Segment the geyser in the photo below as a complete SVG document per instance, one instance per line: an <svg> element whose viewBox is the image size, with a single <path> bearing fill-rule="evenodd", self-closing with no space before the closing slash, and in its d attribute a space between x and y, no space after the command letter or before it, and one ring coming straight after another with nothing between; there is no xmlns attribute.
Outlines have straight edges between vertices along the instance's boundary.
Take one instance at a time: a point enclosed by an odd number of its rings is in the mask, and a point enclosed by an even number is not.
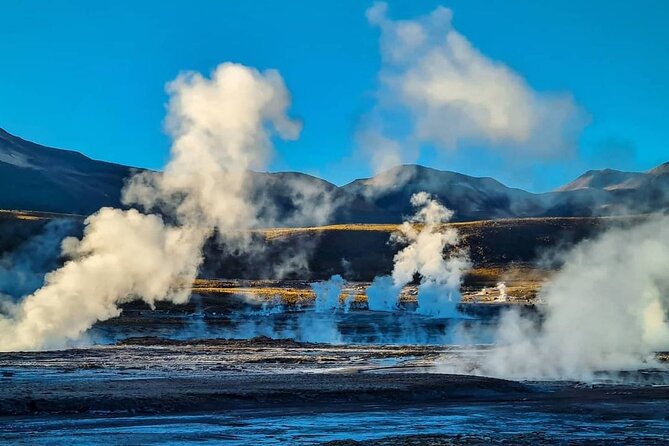
<svg viewBox="0 0 669 446"><path fill-rule="evenodd" d="M495 348L481 366L484 374L510 378L547 379L591 379L598 372L629 370L660 366L654 357L655 352L669 350L669 325L666 318L669 305L669 216L659 216L629 228L611 229L595 240L583 242L567 255L564 266L555 277L542 288L539 296L545 303L542 323L521 316L516 309L503 314L497 331Z"/></svg>
<svg viewBox="0 0 669 446"><path fill-rule="evenodd" d="M339 275L333 275L328 281L311 283L311 287L315 295L314 307L316 312L321 313L334 311L341 307L340 302L340 295L345 284L344 279Z"/></svg>
<svg viewBox="0 0 669 446"><path fill-rule="evenodd" d="M418 313L436 317L450 317L457 314L456 306L460 299L460 285L464 274L470 266L466 253L456 247L458 240L458 234L455 228L441 226L452 218L453 212L442 205L426 192L418 192L411 197L411 204L416 210L415 214L401 225L398 231L391 236L392 241L408 244L395 255L393 270L391 276L376 277L366 292L370 311L392 311L398 308L401 288L412 281L415 274L419 274L421 278L418 294ZM447 256L444 252L447 248L451 251Z"/></svg>
<svg viewBox="0 0 669 446"><path fill-rule="evenodd" d="M279 73L273 70L262 72L236 64L226 63L216 67L210 80L197 73L184 73L167 86L170 96L166 124L173 139L170 160L162 173L147 172L132 178L123 193L124 203L140 205L148 211L156 209L170 216L169 224L160 216L137 211L104 208L88 218L82 239L68 238L62 244L63 253L71 258L63 267L47 275L42 288L18 301L4 306L4 315L0 316L0 350L5 351L62 347L76 339L96 322L116 316L120 313L119 303L140 299L151 305L163 299L181 304L187 300L202 259L202 244L216 231L238 250L251 249L247 230L263 225L263 203L253 204L250 199L249 170L265 167L272 149L271 137L275 134L287 139L297 138L301 125L287 116L290 96ZM302 199L296 207L301 215L310 215L310 203Z"/></svg>

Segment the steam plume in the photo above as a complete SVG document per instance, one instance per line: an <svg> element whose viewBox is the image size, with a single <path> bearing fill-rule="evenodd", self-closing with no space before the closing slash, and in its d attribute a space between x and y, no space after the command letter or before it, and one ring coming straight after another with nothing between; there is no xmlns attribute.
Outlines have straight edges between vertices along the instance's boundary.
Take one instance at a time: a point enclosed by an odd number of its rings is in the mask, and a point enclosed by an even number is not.
<svg viewBox="0 0 669 446"><path fill-rule="evenodd" d="M563 269L542 289L539 297L547 303L543 323L524 318L516 311L507 312L501 320L496 339L497 346L484 365L484 373L513 378L549 378L590 379L597 371L615 371L657 366L653 352L669 349L669 326L667 319L669 298L669 217L663 216L631 228L610 230L597 239L579 244L567 257Z"/></svg>
<svg viewBox="0 0 669 446"><path fill-rule="evenodd" d="M315 311L320 313L333 311L339 308L340 304L340 295L345 284L344 279L339 275L333 275L328 281L312 283L311 286L315 294Z"/></svg>
<svg viewBox="0 0 669 446"><path fill-rule="evenodd" d="M132 178L124 192L124 203L138 204L148 210L159 208L169 214L169 223L158 215L104 208L88 218L83 239L68 238L63 243L63 253L72 258L63 267L47 275L43 287L19 302L5 307L5 316L0 316L0 351L59 347L77 338L95 323L119 315L119 303L140 299L151 305L164 299L180 304L188 299L191 286L202 260L202 245L216 230L227 235L241 250L249 245L248 229L261 225L262 210L248 200L249 169L265 167L271 153L271 136L275 134L288 139L297 138L301 125L287 116L290 96L279 73L272 70L262 72L236 64L225 63L217 67L210 80L196 73L184 73L168 86L170 96L167 126L173 140L170 159L163 174L145 173Z"/></svg>
<svg viewBox="0 0 669 446"><path fill-rule="evenodd" d="M366 13L369 23L380 28L381 36L380 43L383 63L380 78L382 84L377 112L382 113L368 120L383 121L382 114L392 116L393 108L407 115L412 126L408 140L431 143L446 149L454 149L467 142L483 143L504 151L522 152L527 155L552 158L561 157L574 152L576 139L584 124L583 114L569 95L538 92L531 88L525 79L503 63L493 60L476 49L468 39L454 28L452 23L453 11L440 5L428 15L409 20L393 20L387 16L387 3L377 1ZM412 147L406 144L394 145L388 142L384 145L395 149L388 152L392 159L401 158L401 147ZM380 128L376 139L382 139L388 129Z"/></svg>
<svg viewBox="0 0 669 446"><path fill-rule="evenodd" d="M124 194L124 202L138 204L147 209L171 207L178 222L183 225L216 228L224 232L232 229L241 240L248 234L238 230L261 226L259 207L249 204L251 180L249 169L265 169L271 154L271 135L275 133L286 139L296 139L302 126L285 115L290 104L290 96L279 73L273 69L262 73L240 65L225 63L216 68L210 80L194 72L183 73L166 87L171 96L166 123L174 142L171 151L172 156L163 173L147 172L132 178Z"/></svg>
<svg viewBox="0 0 669 446"><path fill-rule="evenodd" d="M467 256L462 252L455 252L445 259L444 252L445 248L453 249L458 242L458 234L454 228L442 228L442 224L450 220L453 213L425 192L420 192L411 196L411 204L417 209L415 215L401 225L399 231L392 236L393 241L409 244L395 255L393 271L391 277L377 277L367 291L368 304L371 311L392 311L398 307L400 290L411 281L416 273L422 277L418 295L418 313L438 317L447 317L455 314L455 306L460 300L459 288L464 274L469 267Z"/></svg>
<svg viewBox="0 0 669 446"><path fill-rule="evenodd" d="M496 286L496 290L499 292L498 296L496 300L501 302L505 302L508 300L507 287L505 282L498 282Z"/></svg>
<svg viewBox="0 0 669 446"><path fill-rule="evenodd" d="M0 256L0 296L4 294L13 299L22 297L35 291L43 285L45 274L58 266L57 262L60 254L60 244L65 237L74 231L75 224L71 220L59 219L48 222L43 228L41 232L24 242L13 251Z"/></svg>

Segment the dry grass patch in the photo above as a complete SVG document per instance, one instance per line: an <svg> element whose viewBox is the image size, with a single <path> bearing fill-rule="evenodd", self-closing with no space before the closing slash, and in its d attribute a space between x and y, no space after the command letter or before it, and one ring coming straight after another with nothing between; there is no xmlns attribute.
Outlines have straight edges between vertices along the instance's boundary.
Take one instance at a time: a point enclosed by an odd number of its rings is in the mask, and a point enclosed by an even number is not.
<svg viewBox="0 0 669 446"><path fill-rule="evenodd" d="M391 233L399 229L399 224L337 224L335 225L331 225L308 227L286 228L275 228L259 229L258 232L264 235L267 240L271 240L279 238L301 234L319 233L331 231L363 231L384 232Z"/></svg>
<svg viewBox="0 0 669 446"><path fill-rule="evenodd" d="M46 212L34 211L12 210L4 210L0 209L0 219L15 220L33 221L57 219L58 218L78 219L80 220L85 218L85 216L73 214L67 214Z"/></svg>
<svg viewBox="0 0 669 446"><path fill-rule="evenodd" d="M192 292L200 294L225 295L239 295L246 296L263 301L269 301L274 299L278 299L284 304L294 305L313 302L315 295L312 289L306 284L299 286L281 286L280 281L257 281L260 283L252 283L246 286L241 286L240 281L227 281L211 279L197 279L193 285ZM365 302L366 298L363 287L358 284L354 284L344 288L339 296L342 302L353 293L355 302ZM275 282L269 286L267 282Z"/></svg>

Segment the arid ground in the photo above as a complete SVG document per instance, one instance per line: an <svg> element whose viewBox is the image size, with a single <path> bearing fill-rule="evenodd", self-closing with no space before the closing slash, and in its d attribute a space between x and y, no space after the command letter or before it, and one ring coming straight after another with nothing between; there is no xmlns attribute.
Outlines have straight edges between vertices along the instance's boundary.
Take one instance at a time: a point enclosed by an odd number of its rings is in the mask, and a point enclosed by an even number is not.
<svg viewBox="0 0 669 446"><path fill-rule="evenodd" d="M140 303L124 304L122 316L97 324L81 342L64 351L0 353L0 441L5 443L58 444L129 444L215 442L230 444L435 445L466 444L665 444L669 427L669 376L659 369L614 374L604 373L592 382L518 382L468 374L469 366L488 351L497 316L507 307L521 308L526 314L536 314L542 304L538 290L554 271L557 260L548 255L552 246L568 245L613 224L626 224L626 219L528 219L457 224L474 266L465 279L459 319L436 319L415 314L417 285L404 287L398 313L368 312L364 292L372 277L391 268L393 247L386 243L394 225L352 225L316 228L272 229L258 234L267 240L269 257L296 238L314 242L309 277L271 278L234 257L208 263L193 287L193 298L185 305L158 304L154 310ZM340 297L354 296L349 311L323 315L310 311L314 297L309 282L341 273L349 279ZM0 216L4 237L0 242L9 251L58 215L13 212ZM235 278L220 278L225 267L240 274ZM341 258L346 258L354 274L342 270ZM505 282L506 300L496 285Z"/></svg>
<svg viewBox="0 0 669 446"><path fill-rule="evenodd" d="M402 445L425 444L540 444L663 443L669 421L666 410L669 387L653 385L653 373L639 374L637 384L600 384L516 382L476 376L443 374L437 366L442 361L455 361L461 352L455 347L379 345L328 345L269 339L173 341L155 338L137 338L111 345L61 351L32 353L7 353L0 356L0 418L4 427L0 435L2 442L19 442L29 437L31 444L54 444L70 437L75 444L144 443L161 442L176 443L224 441L228 444L367 444Z"/></svg>

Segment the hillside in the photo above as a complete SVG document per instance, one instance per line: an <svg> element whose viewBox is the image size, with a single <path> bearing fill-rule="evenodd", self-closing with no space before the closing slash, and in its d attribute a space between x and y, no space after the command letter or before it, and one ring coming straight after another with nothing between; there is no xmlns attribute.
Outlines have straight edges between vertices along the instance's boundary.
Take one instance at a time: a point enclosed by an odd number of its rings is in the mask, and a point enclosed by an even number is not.
<svg viewBox="0 0 669 446"><path fill-rule="evenodd" d="M412 213L408 198L417 191L429 191L454 212L455 221L472 221L504 218L602 216L655 212L669 210L669 162L647 172L624 172L608 169L588 172L566 185L552 192L536 194L507 186L492 178L481 178L414 165L398 166L371 178L359 179L340 187L318 178L297 172L255 173L251 174L252 196L265 220L284 226L313 225L323 223L396 223ZM126 178L136 169L125 166L93 160L77 152L50 148L26 141L0 129L0 209L15 209L88 215L103 206L119 206L120 191ZM297 216L294 212L299 201L313 203L313 213Z"/></svg>
<svg viewBox="0 0 669 446"><path fill-rule="evenodd" d="M364 284L378 275L388 274L392 271L394 254L404 245L389 243L391 233L397 229L397 224L342 224L313 227L264 229L253 232L255 249L251 252L239 253L214 238L207 243L204 251L205 259L194 287L194 292L205 296L206 305L227 305L238 300L219 300L220 296L241 295L272 299L278 295L287 302L293 299L314 298L309 286L310 281L327 279L334 274L340 274L354 285L356 296L364 295ZM465 276L462 290L466 299L491 299L497 297L496 284L501 281L505 282L508 292L519 302L532 301L542 284L561 264L560 254L581 240L594 237L610 227L633 224L644 217L614 217L610 218L574 217L568 218L522 218L453 223L446 225L456 228L460 235L459 249L467 250L473 267ZM17 297L29 294L43 283L44 275L64 261L60 254L60 240L67 235L82 236L83 223L80 218L55 214L0 211L0 294ZM404 299L415 299L415 285L403 290ZM145 307L141 304L135 304L140 309Z"/></svg>
<svg viewBox="0 0 669 446"><path fill-rule="evenodd" d="M410 196L416 192L427 191L437 196L444 205L455 211L455 220L464 221L498 218L541 216L544 212L540 202L534 194L518 189L510 188L491 178L479 178L453 172L443 171L416 165L406 165L393 168L372 178L356 180L340 188L348 203L337 215L337 222L385 223L402 221L402 216L411 215Z"/></svg>
<svg viewBox="0 0 669 446"><path fill-rule="evenodd" d="M557 189L560 192L579 190L589 188L603 190L632 189L638 187L646 174L638 172L626 172L610 169L604 169L602 170L594 170L588 171L571 182Z"/></svg>
<svg viewBox="0 0 669 446"><path fill-rule="evenodd" d="M588 194L593 197L597 197L593 207L601 214L615 215L629 212L644 213L662 210L666 211L669 206L669 163L664 163L646 172L624 172L608 169L589 171L556 191L563 194L574 193Z"/></svg>
<svg viewBox="0 0 669 446"><path fill-rule="evenodd" d="M367 281L380 274L388 274L392 269L394 255L401 246L389 243L390 234L398 228L396 224L342 224L314 227L292 228L275 228L256 231L253 235L257 249L252 253L238 254L235 250L226 248L224 242L212 238L205 248L205 262L201 270L201 277L254 280L283 278L305 280L327 279L333 274L340 274L350 280ZM580 217L576 218L523 218L451 223L460 232L462 248L467 249L474 266L479 272L541 267L551 269L557 265L548 262L547 253L555 253L556 246L564 249L581 240L591 237L612 226L634 223L638 219L625 217L607 218ZM81 219L62 215L25 212L0 212L0 277L4 256L13 255L12 263L16 263L17 255L24 251L29 254L22 262L45 274L49 269L42 268L42 259L48 259L50 265L59 255L59 241L66 235L82 236L83 223ZM294 268L284 276L281 266L287 260ZM39 244L40 250L21 249L26 243ZM490 280L493 285L498 278L496 272ZM305 263L300 265L299 258Z"/></svg>
<svg viewBox="0 0 669 446"><path fill-rule="evenodd" d="M17 209L78 214L89 214L104 206L118 206L123 182L133 169L129 167L116 164L93 160L77 152L46 147L23 140L0 129L0 209Z"/></svg>

